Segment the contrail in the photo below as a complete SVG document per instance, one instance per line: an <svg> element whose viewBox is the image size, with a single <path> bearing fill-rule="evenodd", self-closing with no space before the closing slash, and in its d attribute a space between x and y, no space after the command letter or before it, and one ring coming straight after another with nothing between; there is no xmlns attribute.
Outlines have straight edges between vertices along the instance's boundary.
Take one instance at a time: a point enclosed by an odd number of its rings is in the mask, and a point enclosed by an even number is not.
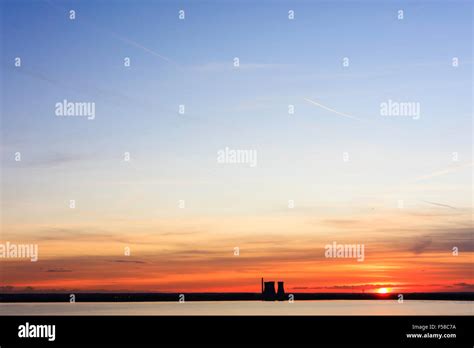
<svg viewBox="0 0 474 348"><path fill-rule="evenodd" d="M326 110L334 113L341 116L355 120L362 122L364 122L364 120L358 118L344 113L338 111L330 108L314 101L307 98L304 98L306 101L322 108Z"/></svg>
<svg viewBox="0 0 474 348"><path fill-rule="evenodd" d="M473 166L474 162L470 162L465 164L452 167L442 170L432 173L415 178L414 181L419 181L439 176L455 172L463 168Z"/></svg>
<svg viewBox="0 0 474 348"><path fill-rule="evenodd" d="M428 204L434 205L442 207L446 207L454 210L456 210L458 209L454 207L449 205L440 203L432 202L424 200L421 200L424 202Z"/></svg>
<svg viewBox="0 0 474 348"><path fill-rule="evenodd" d="M130 39L120 36L117 34L113 32L109 32L111 35L120 40L126 43L141 49L153 55L177 66L179 66L179 64L168 58L144 46Z"/></svg>
<svg viewBox="0 0 474 348"><path fill-rule="evenodd" d="M106 33L127 44L131 45L135 47L143 50L159 58L175 65L176 66L181 67L178 63L158 53L157 52L123 36L121 36L110 30L100 26L96 24L92 21L85 18L81 18L81 22L92 27L97 30L97 29ZM58 5L50 0L45 0L49 5L58 9L67 13L68 9L60 5Z"/></svg>
<svg viewBox="0 0 474 348"><path fill-rule="evenodd" d="M413 179L404 182L395 187L390 187L392 188L386 190L387 194L391 194L408 185L412 185L416 183L440 176L442 176L457 172L465 168L474 166L474 162L470 162L459 165L448 167L448 168L436 171L429 174L424 175L416 177ZM447 205L443 205L439 203L424 201L425 202L431 204L439 205L448 207L456 210L459 208L452 207Z"/></svg>

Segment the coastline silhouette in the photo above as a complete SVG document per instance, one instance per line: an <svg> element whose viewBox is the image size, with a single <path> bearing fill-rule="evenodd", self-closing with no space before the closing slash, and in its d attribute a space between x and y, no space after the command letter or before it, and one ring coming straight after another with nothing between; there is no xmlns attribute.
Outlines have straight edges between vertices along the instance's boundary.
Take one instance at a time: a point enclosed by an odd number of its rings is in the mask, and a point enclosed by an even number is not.
<svg viewBox="0 0 474 348"><path fill-rule="evenodd" d="M178 302L179 296L184 294L187 301L262 301L262 295L260 292L256 293L154 293L116 293L110 292L92 293L94 292L86 293L75 293L76 302ZM397 300L399 295L395 293L382 295L375 293L292 293L295 301L322 300ZM70 293L4 293L0 294L0 303L19 302L70 302ZM403 294L405 300L429 300L452 301L474 301L474 292L439 292L437 293L407 293Z"/></svg>
<svg viewBox="0 0 474 348"><path fill-rule="evenodd" d="M275 289L275 281L264 281L263 276L261 279L261 292L197 292L193 293L185 292L166 293L154 292L74 292L76 302L176 302L184 295L186 301L284 301L289 299L289 295L292 295L292 299L296 301L321 300L398 300L399 294L395 292L391 293L368 293L364 292L358 293L322 293L296 292L286 293L284 287L284 281L277 281L277 289ZM71 291L45 292L35 292L14 292L0 293L0 303L29 302L69 302ZM419 293L403 293L404 300L428 300L451 301L474 301L474 292L436 292L426 293L421 292Z"/></svg>

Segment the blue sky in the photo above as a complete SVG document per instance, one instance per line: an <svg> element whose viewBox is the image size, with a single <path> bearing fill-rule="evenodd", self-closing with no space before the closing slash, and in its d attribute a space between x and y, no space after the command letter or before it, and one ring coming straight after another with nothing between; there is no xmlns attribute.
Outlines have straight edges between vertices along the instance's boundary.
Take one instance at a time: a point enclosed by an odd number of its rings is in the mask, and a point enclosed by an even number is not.
<svg viewBox="0 0 474 348"><path fill-rule="evenodd" d="M163 185L152 194L176 197L189 195L197 201L211 191L216 201L226 200L227 182L239 182L238 191L228 201L251 196L265 185L263 207L278 206L286 197L295 196L309 204L334 199L344 201L353 197L333 191L346 185L372 196L385 187L399 184L453 165L450 153L460 152L461 165L472 161L472 21L471 4L461 1L448 5L441 2L314 2L263 1L257 4L245 1L162 2L158 1L126 2L85 1L81 2L7 1L2 3L3 138L2 152L5 169L5 199L22 200L22 191L46 190L58 200L89 190L98 195L101 181L113 181L181 180L193 187ZM221 168L215 164L216 150L226 147L258 149L259 168ZM64 99L96 102L96 120L58 119L54 114L54 104ZM421 119L382 118L379 113L380 103L388 99L421 103ZM366 120L361 123L335 114L308 103L304 98L309 98L336 110ZM24 167L30 165L38 182L32 183L31 171L20 171L11 158L14 151L22 151ZM470 201L458 192L443 198L464 205ZM124 151L132 152L132 162L127 168L121 160ZM344 151L350 152L351 160L348 165L340 162ZM23 66L16 70L12 65L16 56L22 57ZM287 112L288 103L295 105L297 114L290 116ZM451 67L451 57L460 57L460 67ZM76 21L68 20L68 9L76 10ZM178 115L178 104L186 104L186 115ZM236 70L232 65L234 57L239 57L242 66ZM131 57L132 67L123 67L123 57ZM178 9L186 10L186 20L178 20ZM342 57L350 57L350 67L342 68ZM295 21L287 20L288 9L295 10ZM397 20L398 9L404 9L405 19ZM211 213L219 206L206 202ZM60 184L44 184L44 177ZM469 186L469 175L460 180Z"/></svg>

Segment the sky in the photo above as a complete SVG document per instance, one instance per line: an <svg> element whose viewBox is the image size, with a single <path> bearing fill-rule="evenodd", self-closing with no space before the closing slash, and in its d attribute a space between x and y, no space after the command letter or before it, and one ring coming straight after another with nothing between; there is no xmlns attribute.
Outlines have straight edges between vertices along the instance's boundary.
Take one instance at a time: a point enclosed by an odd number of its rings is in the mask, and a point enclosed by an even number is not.
<svg viewBox="0 0 474 348"><path fill-rule="evenodd" d="M472 63L472 3L429 1L260 1L5 1L1 2L1 242L39 245L38 262L12 258L2 259L1 287L6 291L142 291L185 292L260 291L260 278L285 281L287 291L303 292L376 291L382 287L399 292L448 291L472 291L473 230ZM95 117L57 117L56 104L64 101L95 103ZM364 245L365 259L325 257L325 246L331 243ZM257 163L219 163L218 152L226 148L256 153ZM382 115L381 104L390 102L417 104L419 115ZM185 19L179 19L179 10L185 10ZM15 58L21 58L21 66L15 66Z"/></svg>

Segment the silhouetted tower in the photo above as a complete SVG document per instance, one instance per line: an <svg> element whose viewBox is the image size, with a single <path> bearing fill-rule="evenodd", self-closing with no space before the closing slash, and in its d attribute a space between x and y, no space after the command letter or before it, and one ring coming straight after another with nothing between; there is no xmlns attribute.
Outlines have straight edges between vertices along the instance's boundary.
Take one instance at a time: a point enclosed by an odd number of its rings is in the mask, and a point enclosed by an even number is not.
<svg viewBox="0 0 474 348"><path fill-rule="evenodd" d="M284 282L283 281L279 281L278 283L278 287L277 294L276 296L277 300L282 301L285 299Z"/></svg>
<svg viewBox="0 0 474 348"><path fill-rule="evenodd" d="M276 292L275 289L275 282L273 281L264 281L264 279L262 276L261 281L261 291L262 296L261 297L263 301L274 301L276 300L281 301L285 300L286 296L284 288L284 282L282 281L278 281L278 288Z"/></svg>
<svg viewBox="0 0 474 348"><path fill-rule="evenodd" d="M268 301L274 301L276 296L275 287L275 282L273 281L266 281L264 283L263 300Z"/></svg>

